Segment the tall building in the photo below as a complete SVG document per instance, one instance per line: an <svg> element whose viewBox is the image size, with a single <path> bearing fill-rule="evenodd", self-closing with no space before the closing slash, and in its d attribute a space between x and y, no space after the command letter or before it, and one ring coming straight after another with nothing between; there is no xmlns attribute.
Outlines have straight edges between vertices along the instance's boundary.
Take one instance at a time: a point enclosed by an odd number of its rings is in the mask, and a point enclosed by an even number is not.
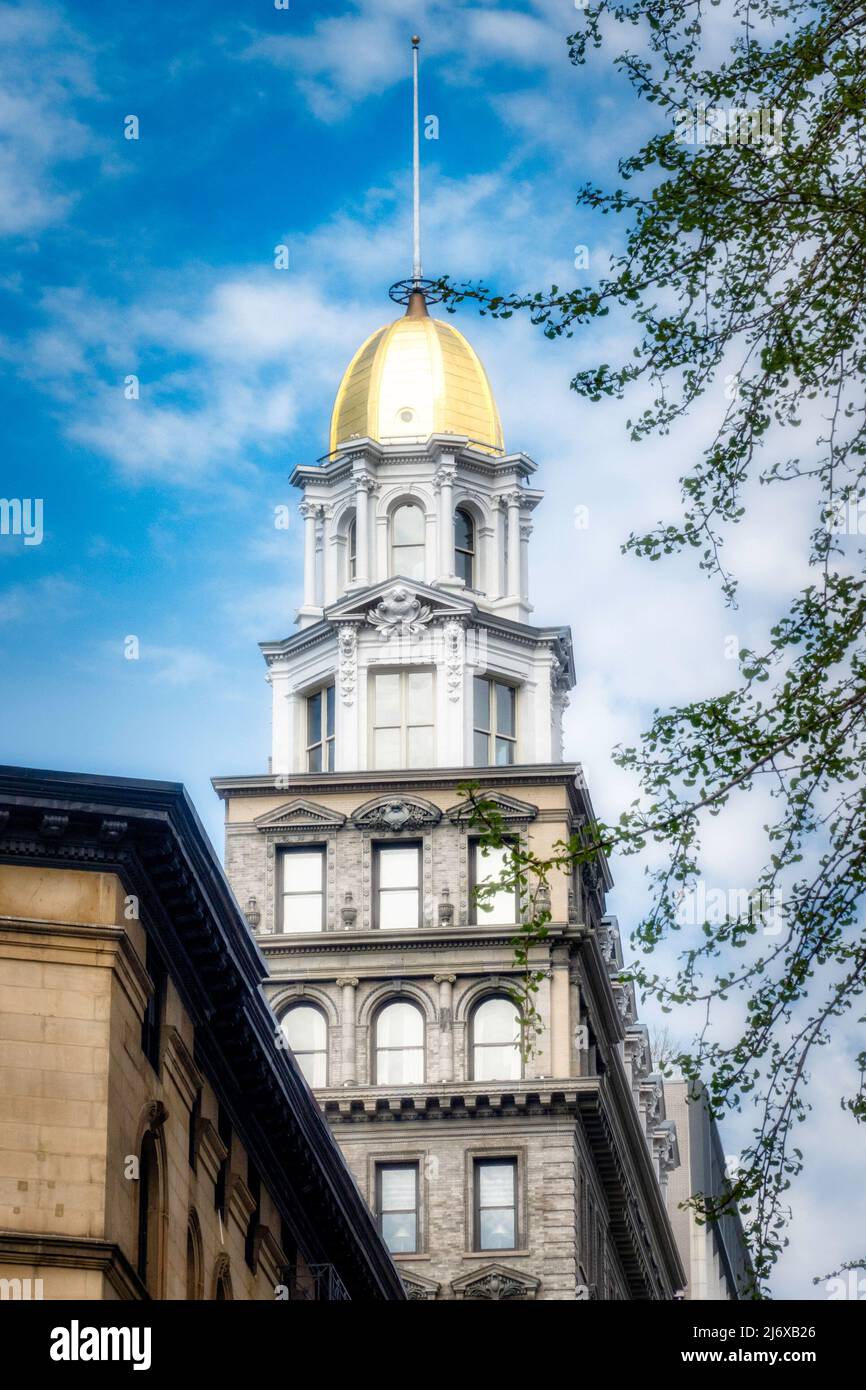
<svg viewBox="0 0 866 1390"><path fill-rule="evenodd" d="M453 324L430 317L431 287L417 276L391 291L407 311L359 346L336 392L327 457L294 470L304 528L304 590L295 633L261 644L272 694L272 758L268 774L214 779L226 807L226 873L269 965L269 997L400 1269L409 1297L421 1299L668 1299L685 1283L662 1191L678 1152L629 985L617 979L622 963L617 926L604 907L611 879L604 865L550 883L550 932L532 949L531 969L544 973L537 1004L543 1027L531 1058L521 1054L512 939L528 908L514 893L497 892L483 911L474 900L476 884L498 881L505 851L483 853L463 784L475 779L499 809L510 836L542 854L593 825L593 807L579 769L563 761L562 718L575 677L569 628L533 625L528 566L533 514L542 500L532 459L506 450L495 397L477 354Z"/></svg>
<svg viewBox="0 0 866 1390"><path fill-rule="evenodd" d="M665 1080L664 1088L668 1113L676 1126L681 1164L671 1176L667 1191L668 1207L678 1246L687 1274L685 1297L689 1300L736 1300L753 1296L754 1276L740 1214L732 1210L714 1222L699 1221L694 1211L686 1205L692 1195L721 1197L731 1162L725 1155L718 1126L709 1112L704 1088L680 1079Z"/></svg>
<svg viewBox="0 0 866 1390"><path fill-rule="evenodd" d="M0 1300L402 1300L403 1286L333 1139L261 993L262 961L188 797L179 785L2 767L0 776Z"/></svg>

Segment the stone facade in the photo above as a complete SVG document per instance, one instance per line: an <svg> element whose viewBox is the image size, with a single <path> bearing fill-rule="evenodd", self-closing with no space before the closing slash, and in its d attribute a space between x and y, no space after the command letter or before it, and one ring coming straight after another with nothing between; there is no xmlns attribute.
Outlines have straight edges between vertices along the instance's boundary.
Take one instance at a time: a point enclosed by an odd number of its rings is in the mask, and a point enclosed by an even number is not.
<svg viewBox="0 0 866 1390"><path fill-rule="evenodd" d="M256 917L256 935L269 966L268 994L279 1018L299 1004L313 1005L327 1021L327 1075L316 1093L366 1200L376 1210L377 1169L393 1163L418 1167L417 1251L395 1255L411 1298L670 1299L684 1283L662 1197L662 1184L676 1156L665 1117L663 1092L650 1071L648 1049L634 1046L634 1002L630 988L618 982L622 961L616 922L604 915L605 878L557 876L551 884L549 936L533 948L532 969L545 973L536 999L542 1030L519 1078L506 1083L472 1080L472 1012L487 998L505 996L518 978L513 949L514 924L492 927L476 921L469 868L474 837L460 774L309 774L275 789L275 779L216 779L217 790L227 801L226 864L237 896ZM576 773L555 765L484 770L484 793L498 804L512 832L543 855L585 823L592 809ZM421 841L423 913L421 926L400 933L376 929L371 859L378 845ZM518 1245L495 1253L477 1249L473 1203L474 1167L485 1156L516 1159ZM424 1017L424 1082L410 1085L378 1084L375 1073L375 1023L381 1008L394 999L412 1001ZM298 934L279 918L280 852L299 846L320 847L326 866L325 931ZM397 818L414 806L416 829L362 828L376 805ZM348 922L342 915L346 892L353 898Z"/></svg>

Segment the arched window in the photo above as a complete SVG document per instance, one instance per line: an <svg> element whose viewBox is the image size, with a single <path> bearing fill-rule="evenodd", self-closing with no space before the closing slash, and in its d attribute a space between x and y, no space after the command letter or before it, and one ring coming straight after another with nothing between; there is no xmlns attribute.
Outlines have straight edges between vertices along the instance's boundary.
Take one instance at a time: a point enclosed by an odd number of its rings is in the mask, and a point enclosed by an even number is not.
<svg viewBox="0 0 866 1390"><path fill-rule="evenodd" d="M196 1212L191 1210L188 1218L187 1241L186 1298L191 1301L200 1300L203 1296L202 1257L201 1232Z"/></svg>
<svg viewBox="0 0 866 1390"><path fill-rule="evenodd" d="M462 578L467 588L474 588L475 558L475 527L473 519L465 509L459 508L455 511L454 524L455 541L454 570L457 577Z"/></svg>
<svg viewBox="0 0 866 1390"><path fill-rule="evenodd" d="M308 1083L315 1088L327 1086L327 1063L328 1029L325 1017L317 1007L307 1004L299 1004L288 1011L281 1020L281 1028Z"/></svg>
<svg viewBox="0 0 866 1390"><path fill-rule="evenodd" d="M151 1131L147 1131L142 1139L139 1162L137 1273L152 1297L158 1296L160 1197L160 1178L159 1153L156 1135Z"/></svg>
<svg viewBox="0 0 866 1390"><path fill-rule="evenodd" d="M490 997L479 1003L472 1016L471 1038L472 1056L472 1079L476 1081L489 1081L520 1080L522 1073L522 1061L520 1049L520 1018L518 1009L512 1000L502 997Z"/></svg>
<svg viewBox="0 0 866 1390"><path fill-rule="evenodd" d="M229 1257L222 1253L217 1260L214 1275L214 1288L213 1297L215 1301L233 1301L233 1290L230 1270Z"/></svg>
<svg viewBox="0 0 866 1390"><path fill-rule="evenodd" d="M349 526L347 536L347 580L350 582L355 580L357 573L357 528L356 521L353 519Z"/></svg>
<svg viewBox="0 0 866 1390"><path fill-rule="evenodd" d="M391 516L391 574L421 581L425 579L425 516L420 506L409 503L397 507Z"/></svg>
<svg viewBox="0 0 866 1390"><path fill-rule="evenodd" d="M421 1012L415 1004L399 1001L386 1005L378 1014L375 1027L375 1080L379 1085L419 1084L424 1082L424 1020Z"/></svg>

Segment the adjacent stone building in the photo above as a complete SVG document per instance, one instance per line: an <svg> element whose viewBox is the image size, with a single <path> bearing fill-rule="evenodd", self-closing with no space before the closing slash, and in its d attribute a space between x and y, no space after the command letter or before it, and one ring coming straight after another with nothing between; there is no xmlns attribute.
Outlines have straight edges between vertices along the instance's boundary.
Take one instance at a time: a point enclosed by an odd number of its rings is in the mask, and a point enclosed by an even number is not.
<svg viewBox="0 0 866 1390"><path fill-rule="evenodd" d="M483 852L465 784L477 782L502 815L507 837L548 853L557 842L591 830L595 815L579 768L563 761L562 716L575 678L569 629L533 625L529 586L530 519L542 499L529 457L506 452L496 402L478 357L456 327L428 315L429 287L417 281L405 287L406 315L372 335L353 357L336 396L328 457L293 471L304 520L304 593L295 634L262 644L273 698L272 759L267 775L216 778L214 785L226 804L226 870L270 969L269 997L414 1299L670 1299L686 1281L665 1205L664 1186L678 1159L676 1136L623 970L618 928L604 905L611 881L605 864L551 882L549 934L533 948L531 968L544 974L537 999L543 1026L535 1053L524 1059L513 989L518 976L512 940L530 905L515 892L497 891L482 909L474 889L498 881L508 849Z"/></svg>
<svg viewBox="0 0 866 1390"><path fill-rule="evenodd" d="M50 1299L385 1300L405 1297L397 1272L260 989L265 966L182 786L6 768L0 773L0 1297Z"/></svg>
<svg viewBox="0 0 866 1390"><path fill-rule="evenodd" d="M667 1111L677 1128L680 1165L671 1175L667 1191L670 1216L681 1257L687 1273L685 1297L690 1300L735 1300L753 1296L755 1284L752 1266L739 1213L732 1210L715 1222L699 1222L693 1210L686 1205L692 1195L720 1196L724 1190L729 1168L737 1159L725 1156L718 1125L707 1109L705 1089L673 1078L664 1084Z"/></svg>

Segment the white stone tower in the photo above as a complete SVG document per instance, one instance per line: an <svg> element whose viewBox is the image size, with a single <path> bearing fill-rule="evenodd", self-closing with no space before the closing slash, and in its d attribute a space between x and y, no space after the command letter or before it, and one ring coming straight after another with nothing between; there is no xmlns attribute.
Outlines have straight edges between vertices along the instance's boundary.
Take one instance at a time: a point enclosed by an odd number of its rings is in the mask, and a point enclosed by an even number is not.
<svg viewBox="0 0 866 1390"><path fill-rule="evenodd" d="M480 881L498 879L502 854L484 854L461 785L476 780L499 806L510 837L545 853L594 822L580 769L563 763L562 713L575 679L569 628L533 626L529 587L531 518L541 500L531 459L506 451L494 395L478 357L454 324L431 317L432 285L421 277L416 223L414 276L391 291L406 313L372 334L353 356L336 394L327 456L293 472L304 523L304 591L294 634L262 644L272 691L272 758L268 773L214 780L227 805L226 870L269 964L268 992L296 1060L319 1098L413 1297L428 1299L671 1298L685 1281L663 1199L667 1172L677 1161L676 1140L622 966L618 929L605 910L606 865L551 883L549 935L532 950L531 968L544 976L536 999L543 1026L531 1057L521 1055L513 939L530 908L516 893L502 891L482 910L473 892Z"/></svg>

